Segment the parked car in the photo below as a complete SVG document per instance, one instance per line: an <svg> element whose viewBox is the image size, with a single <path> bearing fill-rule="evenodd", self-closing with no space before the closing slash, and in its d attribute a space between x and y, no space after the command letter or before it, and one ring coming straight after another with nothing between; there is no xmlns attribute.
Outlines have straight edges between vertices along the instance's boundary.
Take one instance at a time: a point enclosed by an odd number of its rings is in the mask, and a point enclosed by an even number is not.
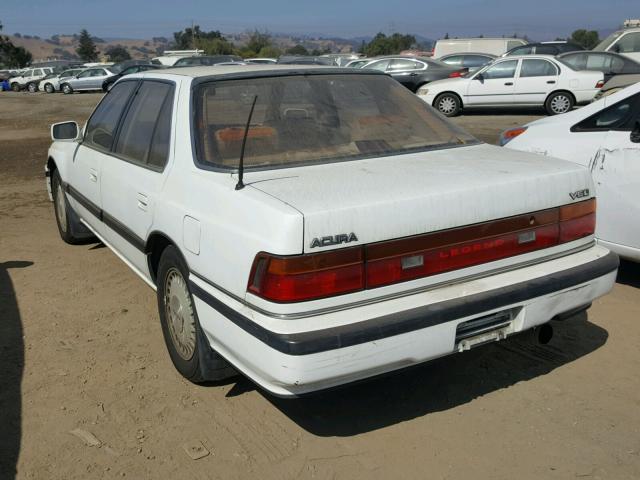
<svg viewBox="0 0 640 480"><path fill-rule="evenodd" d="M104 81L102 85L102 90L106 92L112 88L116 81L125 76L135 73L144 72L150 70L154 70L161 69L166 67L162 65L146 64L134 64L122 70L120 73L107 77Z"/></svg>
<svg viewBox="0 0 640 480"><path fill-rule="evenodd" d="M39 81L53 72L53 68L49 67L45 67L41 68L29 69L23 73L9 79L9 83L12 90L16 92L26 89L32 93L37 91Z"/></svg>
<svg viewBox="0 0 640 480"><path fill-rule="evenodd" d="M418 57L407 57L391 56L389 57L379 57L374 59L360 68L371 69L385 72L414 93L421 87L433 81L445 78L461 76L467 73L466 69L457 68L430 58Z"/></svg>
<svg viewBox="0 0 640 480"><path fill-rule="evenodd" d="M564 318L583 310L613 287L618 257L594 242L595 204L590 173L579 165L483 144L448 121L386 75L372 70L250 66L148 71L123 78L105 95L82 131L74 121L53 125L46 170L60 236L70 244L95 234L156 291L161 325L170 356L179 373L193 382L220 380L238 370L275 395L291 396L328 388L413 365L535 328L549 338L551 318Z"/></svg>
<svg viewBox="0 0 640 480"><path fill-rule="evenodd" d="M273 58L248 58L250 59L245 59L244 61L249 64L273 64L277 63L277 59Z"/></svg>
<svg viewBox="0 0 640 480"><path fill-rule="evenodd" d="M543 106L549 115L553 115L568 112L576 105L589 103L603 85L603 76L602 72L576 71L551 56L532 56L500 58L469 77L448 79L431 83L419 89L417 93L421 98L447 116L456 116L464 109L478 107L498 106L503 107Z"/></svg>
<svg viewBox="0 0 640 480"><path fill-rule="evenodd" d="M155 57L151 59L151 63L159 65L172 66L181 58L197 56L204 54L204 50L192 49L194 50L165 50L161 56Z"/></svg>
<svg viewBox="0 0 640 480"><path fill-rule="evenodd" d="M619 30L611 34L596 46L593 51L611 52L620 54L628 57L640 63L640 28L626 28L628 29Z"/></svg>
<svg viewBox="0 0 640 480"><path fill-rule="evenodd" d="M341 67L345 66L352 61L362 58L364 55L356 53L334 53L330 54L324 54L320 57L332 59L337 66Z"/></svg>
<svg viewBox="0 0 640 480"><path fill-rule="evenodd" d="M515 47L503 54L502 56L515 56L535 54L542 55L551 55L556 56L563 53L578 51L585 51L584 47L568 41L551 41L547 42L532 43L525 45Z"/></svg>
<svg viewBox="0 0 640 480"><path fill-rule="evenodd" d="M84 68L76 68L72 69L66 70L56 75L49 75L39 82L38 87L38 91L43 91L47 93L52 93L60 91L60 83L65 81L71 78L85 70Z"/></svg>
<svg viewBox="0 0 640 480"><path fill-rule="evenodd" d="M317 65L332 66L336 66L336 62L331 58L316 56L296 56L288 55L279 57L277 64L290 65Z"/></svg>
<svg viewBox="0 0 640 480"><path fill-rule="evenodd" d="M62 82L60 82L60 89L65 94L70 94L76 91L91 91L102 90L105 81L116 74L106 67L101 68L89 68L72 77L66 79Z"/></svg>
<svg viewBox="0 0 640 480"><path fill-rule="evenodd" d="M609 52L598 52L586 51L584 52L572 52L560 55L557 58L563 62L568 64L575 70L591 70L603 72L605 81L606 82L616 75L633 74L640 74L640 63L621 55Z"/></svg>
<svg viewBox="0 0 640 480"><path fill-rule="evenodd" d="M355 60L351 61L344 66L347 68L360 68L373 60L370 58L362 58Z"/></svg>
<svg viewBox="0 0 640 480"><path fill-rule="evenodd" d="M469 73L473 73L498 58L495 55L479 53L464 53L462 54L450 54L437 59L439 61L456 68L466 68Z"/></svg>
<svg viewBox="0 0 640 480"><path fill-rule="evenodd" d="M627 74L625 75L619 75L615 76L608 81L607 81L594 98L594 102L604 97L610 95L637 83L640 82L640 74Z"/></svg>
<svg viewBox="0 0 640 480"><path fill-rule="evenodd" d="M596 235L600 243L623 257L640 262L640 210L637 194L640 189L640 84L636 84L571 113L536 121L504 133L500 141L511 149L533 152L570 161L587 167L593 176L598 202L598 217Z"/></svg>
<svg viewBox="0 0 640 480"><path fill-rule="evenodd" d="M242 62L242 58L234 55L224 55L208 56L200 55L202 56L185 57L178 59L173 65L174 67L195 66L209 66L222 63L233 62Z"/></svg>
<svg viewBox="0 0 640 480"><path fill-rule="evenodd" d="M522 39L514 38L457 38L453 39L442 39L437 41L434 47L433 58L440 58L446 55L457 53L474 52L486 53L498 56L515 47L528 44L528 42Z"/></svg>

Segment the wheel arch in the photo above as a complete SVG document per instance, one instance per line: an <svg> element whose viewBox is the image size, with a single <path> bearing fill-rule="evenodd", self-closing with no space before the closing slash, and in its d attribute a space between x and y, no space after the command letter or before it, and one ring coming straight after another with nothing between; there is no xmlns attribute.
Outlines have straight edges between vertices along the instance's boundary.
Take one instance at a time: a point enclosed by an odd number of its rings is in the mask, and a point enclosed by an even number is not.
<svg viewBox="0 0 640 480"><path fill-rule="evenodd" d="M49 198L50 201L53 201L52 181L52 177L55 171L58 170L58 167L55 160L52 156L48 156L48 158L45 167L46 184Z"/></svg>
<svg viewBox="0 0 640 480"><path fill-rule="evenodd" d="M170 246L176 247L175 248L187 267L189 266L177 243L167 234L161 231L155 230L150 233L145 244L145 249L144 251L147 256L148 267L151 279L155 285L156 282L160 259L164 250Z"/></svg>

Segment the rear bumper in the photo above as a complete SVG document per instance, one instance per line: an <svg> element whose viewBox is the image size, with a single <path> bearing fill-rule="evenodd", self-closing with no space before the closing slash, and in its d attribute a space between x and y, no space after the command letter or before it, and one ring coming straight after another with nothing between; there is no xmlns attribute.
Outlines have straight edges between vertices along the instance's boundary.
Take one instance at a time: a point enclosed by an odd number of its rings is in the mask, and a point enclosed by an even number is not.
<svg viewBox="0 0 640 480"><path fill-rule="evenodd" d="M587 250L546 262L495 275L364 307L352 308L345 312L325 314L327 324L335 325L328 328L304 329L304 323L317 324L317 317L270 322L259 313L223 294L193 275L190 282L201 324L213 348L259 385L277 395L296 395L331 387L426 361L457 351L456 330L459 323L506 310L513 316L505 334L516 333L547 322L555 316L587 304L610 290L614 282L618 265L618 257L601 246L593 246ZM345 320L337 326L331 317L338 315Z"/></svg>

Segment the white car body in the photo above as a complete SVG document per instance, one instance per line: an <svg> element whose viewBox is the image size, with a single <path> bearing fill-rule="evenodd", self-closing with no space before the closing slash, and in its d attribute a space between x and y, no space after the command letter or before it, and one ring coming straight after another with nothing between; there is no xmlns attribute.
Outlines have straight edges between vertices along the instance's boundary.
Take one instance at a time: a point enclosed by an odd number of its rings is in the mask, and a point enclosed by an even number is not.
<svg viewBox="0 0 640 480"><path fill-rule="evenodd" d="M115 92L126 82L162 82L174 87L171 115L170 146L164 169L144 168L109 151L93 148L87 139L54 141L49 150L48 179L61 177L61 191L81 224L95 234L153 289L157 289L155 261L169 242L179 251L188 269L188 284L205 344L262 387L277 395L292 396L328 388L406 367L542 325L557 316L586 308L593 300L611 290L616 275L618 258L587 234L545 248L437 274L331 296L302 301L274 301L255 291L264 281L262 260L304 262L369 252L366 267L362 256L352 268L372 276L374 249L389 246L398 263L397 248L447 235L462 225L468 233L484 221L503 228L517 219L511 241L521 246L544 239L543 233L531 234L549 213L534 213L552 209L554 222L546 227L557 233L557 208L579 209L592 204L593 183L587 169L570 163L482 144L470 138L454 147L304 165L245 169L245 188L240 188L236 162L224 168L202 163L197 145L192 121L194 97L205 88L224 89L236 79L274 79L278 82L324 80L329 74L348 79L365 74L422 113L421 105L411 93L382 73L358 70L251 65L186 68L132 74L118 81L101 102L116 102ZM504 240L486 239L475 243L448 245L438 253L445 269L454 267L454 259L502 248ZM354 121L365 129L351 131L351 139L368 138L386 117L366 116ZM467 337L457 337L463 323L478 319L503 323ZM285 120L291 114L292 128L304 123L309 111L299 107L283 109ZM421 253L402 256L402 269L427 268L431 263L420 264ZM457 128L424 108L434 128ZM246 118L253 97L243 94L239 99ZM202 141L214 141L224 129L205 134ZM227 101L225 95L217 93L209 101ZM303 289L316 279L311 278L296 285ZM328 289L339 275L330 273ZM371 102L358 102L363 109L371 108ZM390 253L378 252L382 263ZM92 116L85 127L85 138L92 123ZM277 296L286 287L276 286Z"/></svg>
<svg viewBox="0 0 640 480"><path fill-rule="evenodd" d="M593 50L596 51L608 51L618 53L626 56L640 63L640 28L627 28L614 32L597 45Z"/></svg>
<svg viewBox="0 0 640 480"><path fill-rule="evenodd" d="M53 72L53 69L49 67L43 67L37 68L29 69L25 71L20 75L9 79L9 85L15 90L14 85L17 85L19 89L23 89L27 87L30 83L35 83L37 87L38 82L49 74Z"/></svg>
<svg viewBox="0 0 640 480"><path fill-rule="evenodd" d="M593 177L598 199L598 219L596 233L599 242L623 257L640 262L640 224L636 219L640 217L640 204L637 197L640 187L640 138L632 139L631 131L638 130L636 122L640 122L640 82L573 112L535 121L525 126L526 130L505 144L506 148L538 153L570 161L588 167ZM615 119L614 114L620 116L615 123L607 124ZM602 126L591 125L594 121Z"/></svg>
<svg viewBox="0 0 640 480"><path fill-rule="evenodd" d="M528 42L522 39L512 38L457 38L453 39L442 39L437 41L434 47L433 58L439 58L449 54L470 52L485 53L499 56L511 49L521 45L526 45Z"/></svg>
<svg viewBox="0 0 640 480"><path fill-rule="evenodd" d="M437 96L446 92L454 93L461 101L463 109L478 107L499 106L504 107L543 106L551 94L562 91L571 93L577 105L590 102L598 92L604 76L601 72L587 71L576 71L558 61L553 56L539 55L529 55L525 56L512 56L500 58L468 77L446 79L432 82L418 90L417 95L434 108ZM523 76L523 62L546 62L551 65L548 74L533 76ZM513 68L509 77L495 78L484 78L496 69L504 68L508 64Z"/></svg>
<svg viewBox="0 0 640 480"><path fill-rule="evenodd" d="M66 70L59 74L58 76L40 81L38 87L38 91L46 91L47 85L48 84L50 85L54 92L60 91L60 83L82 72L85 68L79 68L77 69L72 69Z"/></svg>

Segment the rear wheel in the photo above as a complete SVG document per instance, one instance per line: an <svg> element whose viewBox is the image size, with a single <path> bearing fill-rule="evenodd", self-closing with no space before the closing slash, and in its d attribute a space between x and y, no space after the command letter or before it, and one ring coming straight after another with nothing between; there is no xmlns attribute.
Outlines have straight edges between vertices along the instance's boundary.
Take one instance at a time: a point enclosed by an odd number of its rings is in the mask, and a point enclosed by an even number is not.
<svg viewBox="0 0 640 480"><path fill-rule="evenodd" d="M548 97L545 103L545 109L549 115L556 115L565 113L569 111L573 108L575 102L572 95L567 92L555 92Z"/></svg>
<svg viewBox="0 0 640 480"><path fill-rule="evenodd" d="M45 91L50 94L53 93L54 93L55 90L52 84L48 83L44 86Z"/></svg>
<svg viewBox="0 0 640 480"><path fill-rule="evenodd" d="M462 107L461 102L458 96L452 93L444 93L437 96L434 102L434 106L439 112L448 117L452 117L457 116L460 112Z"/></svg>
<svg viewBox="0 0 640 480"><path fill-rule="evenodd" d="M69 94L73 93L73 88L67 83L66 83L61 86L61 89L64 94Z"/></svg>
<svg viewBox="0 0 640 480"><path fill-rule="evenodd" d="M177 249L173 246L168 246L161 254L158 270L157 281L157 297L159 313L164 339L172 361L175 367L182 376L195 383L200 383L211 380L220 380L236 373L225 360L210 348L209 343L201 329L188 283L188 269Z"/></svg>

